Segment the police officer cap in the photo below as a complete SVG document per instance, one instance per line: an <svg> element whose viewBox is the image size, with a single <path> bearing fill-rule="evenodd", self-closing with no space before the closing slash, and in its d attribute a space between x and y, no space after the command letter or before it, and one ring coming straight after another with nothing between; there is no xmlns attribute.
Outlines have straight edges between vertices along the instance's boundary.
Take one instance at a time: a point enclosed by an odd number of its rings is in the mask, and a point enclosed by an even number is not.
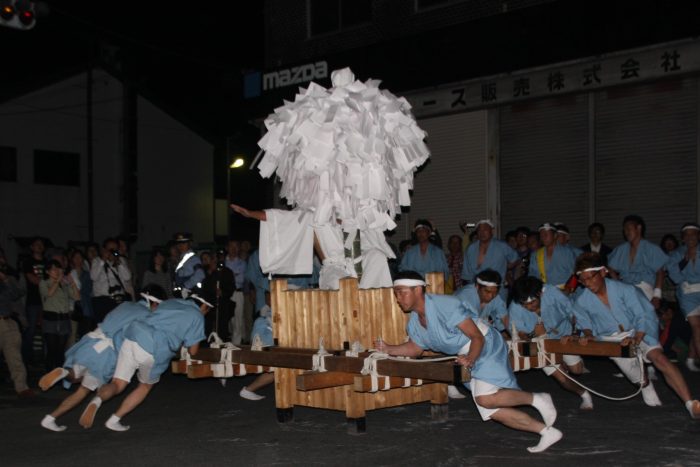
<svg viewBox="0 0 700 467"><path fill-rule="evenodd" d="M173 238L174 242L179 243L183 243L192 241L192 236L190 233L184 232L179 232L175 234Z"/></svg>

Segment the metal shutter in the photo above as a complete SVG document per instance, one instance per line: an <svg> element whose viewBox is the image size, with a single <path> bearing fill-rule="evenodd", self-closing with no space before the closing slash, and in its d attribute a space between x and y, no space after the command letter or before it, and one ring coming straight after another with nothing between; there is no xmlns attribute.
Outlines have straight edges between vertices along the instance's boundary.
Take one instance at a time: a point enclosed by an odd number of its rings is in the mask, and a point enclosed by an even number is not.
<svg viewBox="0 0 700 467"><path fill-rule="evenodd" d="M458 225L463 219L472 222L484 217L486 212L486 110L466 113L422 119L418 121L419 126L428 133L427 144L431 152L429 162L419 170L414 179L414 188L411 199L412 204L409 210L403 213L397 222L398 226L391 240L397 245L401 240L410 238L413 223L420 218L426 218L434 221L440 233L445 249L449 235L461 233Z"/></svg>
<svg viewBox="0 0 700 467"><path fill-rule="evenodd" d="M697 206L697 119L698 95L696 78L610 89L596 93L596 218L608 229L607 242L613 246L622 241L621 222L626 214L638 214L645 219L647 226L647 239L657 243L665 233L673 233L677 236L682 223L696 220Z"/></svg>
<svg viewBox="0 0 700 467"><path fill-rule="evenodd" d="M563 222L570 228L573 245L584 244L587 235L588 215L588 102L586 94L578 94L529 102L500 108L500 123L501 229L502 234L521 225L534 229L543 222Z"/></svg>

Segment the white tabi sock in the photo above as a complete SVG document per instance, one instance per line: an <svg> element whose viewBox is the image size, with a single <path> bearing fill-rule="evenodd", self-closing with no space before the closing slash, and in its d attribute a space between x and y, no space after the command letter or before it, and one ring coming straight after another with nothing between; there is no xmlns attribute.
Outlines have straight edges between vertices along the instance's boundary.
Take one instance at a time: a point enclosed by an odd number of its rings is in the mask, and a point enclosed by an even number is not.
<svg viewBox="0 0 700 467"><path fill-rule="evenodd" d="M697 400L689 400L685 402L685 406L689 413L692 419L700 419L700 402Z"/></svg>
<svg viewBox="0 0 700 467"><path fill-rule="evenodd" d="M527 450L531 453L538 453L544 451L557 442L563 437L563 433L559 430L553 427L545 427L540 433L541 437L539 442L536 446L528 447Z"/></svg>
<svg viewBox="0 0 700 467"><path fill-rule="evenodd" d="M67 426L61 426L57 425L54 417L50 415L45 415L41 422L41 426L49 430L56 432L61 432L66 430Z"/></svg>
<svg viewBox="0 0 700 467"><path fill-rule="evenodd" d="M123 425L120 422L121 418L114 414L113 413L104 426L113 431L121 432L129 430L131 426Z"/></svg>
<svg viewBox="0 0 700 467"><path fill-rule="evenodd" d="M79 420L79 424L85 428L89 428L93 425L96 414L102 403L102 401L99 396L95 396L90 402L83 412Z"/></svg>
<svg viewBox="0 0 700 467"><path fill-rule="evenodd" d="M582 400L582 401L579 408L582 410L592 410L593 408L593 404L591 395L588 391L584 391L584 393L580 396Z"/></svg>
<svg viewBox="0 0 700 467"><path fill-rule="evenodd" d="M686 361L686 366L690 371L695 372L700 372L700 367L696 366L695 359L691 358L687 358Z"/></svg>
<svg viewBox="0 0 700 467"><path fill-rule="evenodd" d="M40 388L45 391L49 389L59 381L65 378L70 372L64 368L59 368L54 369L46 374L42 376L38 383Z"/></svg>
<svg viewBox="0 0 700 467"><path fill-rule="evenodd" d="M532 406L537 409L540 413L546 426L551 427L557 419L557 412L551 397L548 393L533 393L533 397Z"/></svg>
<svg viewBox="0 0 700 467"><path fill-rule="evenodd" d="M459 391L457 387L453 385L448 385L448 397L451 399L464 399L466 396L460 392Z"/></svg>
<svg viewBox="0 0 700 467"><path fill-rule="evenodd" d="M250 391L245 387L243 387L239 393L239 396L243 398L248 400L255 401L261 400L265 398L265 396L260 395L252 391Z"/></svg>
<svg viewBox="0 0 700 467"><path fill-rule="evenodd" d="M649 381L648 385L642 388L641 392L644 400L645 404L652 407L658 406L662 406L662 403L659 398L651 381Z"/></svg>
<svg viewBox="0 0 700 467"><path fill-rule="evenodd" d="M650 381L657 381L658 379L657 374L656 376L656 371L653 366L648 366L647 371L648 377Z"/></svg>

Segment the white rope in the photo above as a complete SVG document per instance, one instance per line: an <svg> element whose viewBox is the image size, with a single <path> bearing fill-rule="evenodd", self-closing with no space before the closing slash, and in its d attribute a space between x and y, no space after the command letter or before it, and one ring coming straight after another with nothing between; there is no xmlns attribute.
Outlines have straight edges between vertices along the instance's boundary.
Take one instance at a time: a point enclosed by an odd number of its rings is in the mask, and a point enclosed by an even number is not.
<svg viewBox="0 0 700 467"><path fill-rule="evenodd" d="M365 350L361 343L358 341L354 341L351 345L349 350L346 351L345 354L348 357L352 357L357 358L359 357L359 353L363 352Z"/></svg>
<svg viewBox="0 0 700 467"><path fill-rule="evenodd" d="M214 363L210 365L212 371L213 377L220 378L226 378L234 376L233 365L229 363Z"/></svg>
<svg viewBox="0 0 700 467"><path fill-rule="evenodd" d="M363 367L361 371L361 374L370 376L371 384L371 388L370 392L377 392L379 385L379 377L382 376L384 378L384 390L390 389L390 377L388 376L379 375L377 369L377 362L381 360L386 360L408 362L412 363L435 362L447 361L452 360L456 360L457 356L451 356L420 359L414 359L407 357L393 357L386 353L374 349L370 349L370 355L364 359ZM404 383L401 387L407 387L411 385L411 378L404 378ZM420 387L423 383L422 379L417 379L415 385Z"/></svg>
<svg viewBox="0 0 700 467"><path fill-rule="evenodd" d="M256 334L253 338L253 340L251 344L251 350L254 351L261 351L265 347L259 334Z"/></svg>
<svg viewBox="0 0 700 467"><path fill-rule="evenodd" d="M207 340L211 348L216 348L220 349L220 358L219 362L210 364L213 377L218 378L227 378L235 376L234 365L232 360L233 350L240 350L239 348L230 342L224 342L215 331L208 336ZM225 380L221 379L222 385L225 385ZM243 368L243 375L245 375L245 368Z"/></svg>
<svg viewBox="0 0 700 467"><path fill-rule="evenodd" d="M370 376L371 384L370 392L378 392L378 381L379 375L377 371L377 361L390 359L389 354L383 352L375 351L365 358L363 363L363 367L361 371L361 374ZM384 377L384 389L386 390L390 388L389 377Z"/></svg>
<svg viewBox="0 0 700 467"><path fill-rule="evenodd" d="M326 372L325 363L325 358L331 355L324 347L324 342L323 337L320 337L319 342L319 349L317 353L312 356L312 370L320 372Z"/></svg>
<svg viewBox="0 0 700 467"><path fill-rule="evenodd" d="M639 387L636 392L628 396L618 397L609 396L596 391L581 383L561 369L559 365L550 361L548 363L570 380L577 385L589 392L602 398L614 401L624 401L635 397L643 390L644 370L643 357L638 350L636 357L639 363L640 369L640 378ZM548 361L547 357L544 358Z"/></svg>

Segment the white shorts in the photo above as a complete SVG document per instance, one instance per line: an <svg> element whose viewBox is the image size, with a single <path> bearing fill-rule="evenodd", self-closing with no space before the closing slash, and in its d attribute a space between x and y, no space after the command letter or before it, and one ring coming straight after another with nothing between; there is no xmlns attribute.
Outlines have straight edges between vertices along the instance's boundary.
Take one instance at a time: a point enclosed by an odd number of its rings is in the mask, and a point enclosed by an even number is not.
<svg viewBox="0 0 700 467"><path fill-rule="evenodd" d="M582 362L582 358L578 355L574 355L564 354L563 357L563 362L568 366L572 366L576 365L581 362ZM548 376L552 375L560 366L559 364L555 365L547 366L542 368L543 372Z"/></svg>
<svg viewBox="0 0 700 467"><path fill-rule="evenodd" d="M492 415L500 409L498 408L489 409L482 406L477 403L476 398L479 396L494 394L500 390L501 388L490 383L477 379L471 378L471 390L474 402L483 420L486 421L490 420Z"/></svg>
<svg viewBox="0 0 700 467"><path fill-rule="evenodd" d="M693 316L700 316L700 306L697 307L691 311L686 315L686 319Z"/></svg>
<svg viewBox="0 0 700 467"><path fill-rule="evenodd" d="M90 374L89 370L85 366L78 364L74 364L71 368L76 379L81 379L81 385L91 391L95 391L101 384L99 380Z"/></svg>
<svg viewBox="0 0 700 467"><path fill-rule="evenodd" d="M129 382L138 369L138 381L144 384L154 384L159 381L159 377L153 378L150 376L154 363L154 357L143 349L135 342L128 339L125 339L121 347L119 354L114 377Z"/></svg>
<svg viewBox="0 0 700 467"><path fill-rule="evenodd" d="M651 362L647 357L648 353L653 350L656 349L663 351L663 347L659 344L651 346L642 340L639 345L639 351L642 354L644 363L650 364ZM618 357L610 357L611 360L616 361L634 360L634 357L630 358Z"/></svg>

